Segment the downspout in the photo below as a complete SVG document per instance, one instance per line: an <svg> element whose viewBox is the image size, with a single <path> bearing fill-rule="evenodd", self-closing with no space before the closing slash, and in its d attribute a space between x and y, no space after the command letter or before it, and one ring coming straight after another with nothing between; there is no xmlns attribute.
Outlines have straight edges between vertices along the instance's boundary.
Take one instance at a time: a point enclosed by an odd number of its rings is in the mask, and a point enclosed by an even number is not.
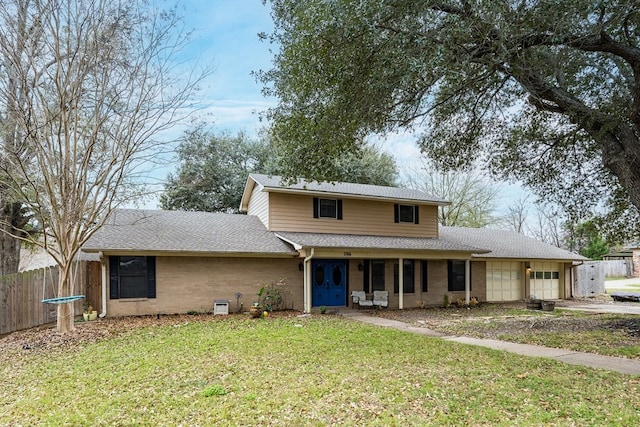
<svg viewBox="0 0 640 427"><path fill-rule="evenodd" d="M104 318L107 313L107 270L103 252L99 251L99 256L101 264L101 281L102 311L99 315L99 318Z"/></svg>
<svg viewBox="0 0 640 427"><path fill-rule="evenodd" d="M312 283L310 262L313 258L315 249L311 247L311 251L309 256L305 258L303 264L304 268L304 272L303 309L304 313L311 313L311 283Z"/></svg>
<svg viewBox="0 0 640 427"><path fill-rule="evenodd" d="M574 264L573 261L570 270L570 280L571 298L575 298L575 279L577 276L574 269L584 264L584 261L580 261L578 264Z"/></svg>

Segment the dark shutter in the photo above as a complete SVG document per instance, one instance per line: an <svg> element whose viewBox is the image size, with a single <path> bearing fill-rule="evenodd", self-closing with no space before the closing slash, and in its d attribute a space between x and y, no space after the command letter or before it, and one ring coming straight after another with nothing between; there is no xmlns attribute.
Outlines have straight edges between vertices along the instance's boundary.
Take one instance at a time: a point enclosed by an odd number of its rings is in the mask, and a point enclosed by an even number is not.
<svg viewBox="0 0 640 427"><path fill-rule="evenodd" d="M399 263L396 259L394 262L394 293L397 294L399 293Z"/></svg>
<svg viewBox="0 0 640 427"><path fill-rule="evenodd" d="M395 223L399 223L399 204L394 204L394 221Z"/></svg>
<svg viewBox="0 0 640 427"><path fill-rule="evenodd" d="M119 256L109 256L109 269L110 291L110 299L119 299Z"/></svg>
<svg viewBox="0 0 640 427"><path fill-rule="evenodd" d="M342 201L343 200L339 199L337 201L337 218L338 220L342 220L343 218L342 205Z"/></svg>
<svg viewBox="0 0 640 427"><path fill-rule="evenodd" d="M147 262L147 270L148 292L148 298L156 298L156 258L153 256L148 256L146 260Z"/></svg>
<svg viewBox="0 0 640 427"><path fill-rule="evenodd" d="M414 209L414 214L415 224L419 224L419 206L416 205Z"/></svg>
<svg viewBox="0 0 640 427"><path fill-rule="evenodd" d="M422 259L421 264L421 288L422 292L428 292L428 261Z"/></svg>
<svg viewBox="0 0 640 427"><path fill-rule="evenodd" d="M314 197L313 200L313 217L315 218L319 218L319 199L316 197Z"/></svg>
<svg viewBox="0 0 640 427"><path fill-rule="evenodd" d="M363 291L367 293L371 292L369 286L370 280L369 281L370 276L370 263L368 259L363 261Z"/></svg>

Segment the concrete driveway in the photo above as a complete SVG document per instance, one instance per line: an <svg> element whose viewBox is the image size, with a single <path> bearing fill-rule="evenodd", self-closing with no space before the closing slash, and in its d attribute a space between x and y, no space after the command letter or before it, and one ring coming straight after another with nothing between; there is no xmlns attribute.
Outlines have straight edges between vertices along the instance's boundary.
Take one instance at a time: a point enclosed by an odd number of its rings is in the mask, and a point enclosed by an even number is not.
<svg viewBox="0 0 640 427"><path fill-rule="evenodd" d="M634 302L603 302L595 303L597 302L582 303L579 301L556 301L556 308L560 308L570 310L576 310L588 312L599 313L630 314L635 314L640 315L640 303Z"/></svg>
<svg viewBox="0 0 640 427"><path fill-rule="evenodd" d="M587 300L564 300L556 302L556 307L571 310L578 310L596 313L634 314L640 315L640 302L626 302ZM629 292L639 292L640 278L634 278L632 279L625 279L621 280L605 281L605 288L607 291L611 289L623 290L627 287ZM630 285L636 285L634 288Z"/></svg>
<svg viewBox="0 0 640 427"><path fill-rule="evenodd" d="M638 286L640 286L640 278L630 278L632 279L613 280L605 281L605 289L623 289L629 287L629 291L638 291ZM635 285L635 287L631 286Z"/></svg>

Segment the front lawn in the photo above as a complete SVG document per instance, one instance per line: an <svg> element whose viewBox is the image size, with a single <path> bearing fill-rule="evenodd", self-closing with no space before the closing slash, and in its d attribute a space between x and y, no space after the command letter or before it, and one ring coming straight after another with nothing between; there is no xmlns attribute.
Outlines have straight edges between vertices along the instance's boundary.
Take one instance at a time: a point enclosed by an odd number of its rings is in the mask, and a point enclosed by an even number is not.
<svg viewBox="0 0 640 427"><path fill-rule="evenodd" d="M11 337L0 338L0 425L335 425L635 425L640 417L640 378L573 366L544 359L530 358L367 325L332 316L298 318L294 316L254 319L234 315L225 318L200 316L137 320L127 319L78 324L80 338L83 328L116 328L119 333L104 333L94 343L72 337L58 337L54 347L34 334L30 344L10 341Z"/></svg>

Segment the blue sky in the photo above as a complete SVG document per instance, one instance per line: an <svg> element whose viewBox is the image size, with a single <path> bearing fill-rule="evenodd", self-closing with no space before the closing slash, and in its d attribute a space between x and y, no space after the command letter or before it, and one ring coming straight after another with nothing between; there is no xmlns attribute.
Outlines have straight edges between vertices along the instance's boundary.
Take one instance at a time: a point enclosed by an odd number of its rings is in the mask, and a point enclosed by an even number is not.
<svg viewBox="0 0 640 427"><path fill-rule="evenodd" d="M276 101L267 99L261 95L261 86L250 73L254 71L270 68L272 55L269 51L271 47L268 43L259 40L257 34L261 32L271 33L273 27L269 7L262 4L262 0L189 0L180 4L185 18L187 29L193 28L192 60L214 64L215 71L202 86L201 96L204 103L208 105L207 112L211 113L206 120L212 122L214 130L228 130L232 132L242 130L254 135L261 126L257 113L266 109Z"/></svg>

